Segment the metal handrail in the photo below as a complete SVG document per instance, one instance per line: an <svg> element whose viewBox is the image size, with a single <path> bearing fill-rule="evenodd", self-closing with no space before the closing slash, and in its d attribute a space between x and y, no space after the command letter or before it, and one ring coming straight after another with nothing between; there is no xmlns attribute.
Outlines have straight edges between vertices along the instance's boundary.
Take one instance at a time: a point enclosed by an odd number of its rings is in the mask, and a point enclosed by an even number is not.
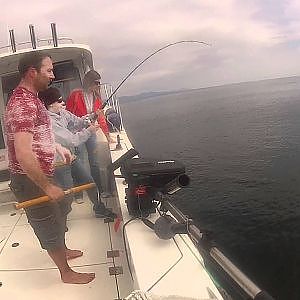
<svg viewBox="0 0 300 300"><path fill-rule="evenodd" d="M119 102L119 100L116 95L117 94L113 94L113 87L111 84L107 83L101 83L101 87L104 92L105 96L105 102L108 98L109 99L108 104L111 107L119 114L121 122L121 129L122 131L124 127L123 124L123 119L121 110ZM112 98L111 96L112 94Z"/></svg>
<svg viewBox="0 0 300 300"><path fill-rule="evenodd" d="M38 42L46 42L50 45L51 44L53 44L53 39L51 38L47 39L38 39ZM58 41L67 41L72 43L73 44L74 42L72 38L62 37L63 38L58 38Z"/></svg>
<svg viewBox="0 0 300 300"><path fill-rule="evenodd" d="M37 41L39 44L36 46L40 47L41 45L40 43L47 42L48 45L52 45L53 44L53 40L50 38L46 38L48 39L37 39ZM69 42L73 44L75 44L74 43L73 39L65 37L61 37L63 38L58 38L58 41L63 42ZM24 42L20 42L16 44L17 48L18 46L31 45L31 41L26 41ZM10 45L5 45L7 46L2 46L1 45L0 50L5 49L11 49L12 46Z"/></svg>
<svg viewBox="0 0 300 300"><path fill-rule="evenodd" d="M258 299L263 300L273 300L275 299L265 291L261 289L250 279L236 266L217 248L213 246L208 242L206 237L197 226L193 225L190 221L178 208L168 201L163 201L163 207L170 211L172 215L176 218L178 222L184 222L187 226L187 232L191 239L196 245L200 253L213 260L222 270L226 272L229 277L239 286L241 290L254 300Z"/></svg>
<svg viewBox="0 0 300 300"><path fill-rule="evenodd" d="M8 46L1 46L0 49L11 48L11 45L6 45Z"/></svg>

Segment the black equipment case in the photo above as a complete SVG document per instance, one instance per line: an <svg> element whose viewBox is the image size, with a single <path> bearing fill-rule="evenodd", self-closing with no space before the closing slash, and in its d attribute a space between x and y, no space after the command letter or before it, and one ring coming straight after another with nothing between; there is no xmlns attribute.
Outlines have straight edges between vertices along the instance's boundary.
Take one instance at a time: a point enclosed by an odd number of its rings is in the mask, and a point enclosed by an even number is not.
<svg viewBox="0 0 300 300"><path fill-rule="evenodd" d="M133 183L140 184L157 188L161 188L174 179L180 175L185 173L185 166L178 161L170 160L163 160L140 158L134 158L125 161L121 167L121 173L124 177L128 184Z"/></svg>
<svg viewBox="0 0 300 300"><path fill-rule="evenodd" d="M140 158L132 158L134 159L129 159L122 163L120 170L128 185L126 192L126 203L130 215L137 216L142 216L144 217L155 211L155 205L154 200L156 192L164 190L165 185L180 175L185 173L185 169L184 165L177 161L171 160L163 160Z"/></svg>

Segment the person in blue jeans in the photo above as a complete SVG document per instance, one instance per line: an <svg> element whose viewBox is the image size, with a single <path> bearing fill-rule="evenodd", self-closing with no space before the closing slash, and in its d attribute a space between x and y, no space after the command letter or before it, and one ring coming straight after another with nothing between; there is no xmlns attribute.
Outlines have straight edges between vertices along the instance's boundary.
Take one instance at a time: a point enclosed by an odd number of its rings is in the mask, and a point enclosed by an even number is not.
<svg viewBox="0 0 300 300"><path fill-rule="evenodd" d="M53 87L51 87L46 90L39 93L39 97L44 103L47 109L52 122L52 127L56 142L59 142L72 152L70 153L75 153L75 148L85 143L89 144L93 147L96 147L96 132L99 128L91 123L86 129L84 119L77 117L70 112L64 109L64 103L59 90ZM74 156L74 158L70 166L61 164L57 161L58 166L55 171L55 176L58 182L61 184L62 188L67 189L73 187L74 182L78 185L94 182L93 177L86 171L79 157ZM113 218L117 216L101 202L97 188L101 189L101 182L95 182L97 187L86 191L93 205L93 209L96 217L109 217ZM96 160L97 159L91 159L94 155L90 154L91 171L96 172L100 172Z"/></svg>
<svg viewBox="0 0 300 300"><path fill-rule="evenodd" d="M84 147L86 147L89 164L90 168L90 172L93 179L97 186L98 190L100 194L103 192L101 181L101 177L100 172L99 165L96 159L94 154L96 147L96 134L91 134L89 138L84 142L86 143L82 143L75 147L75 154L82 163L84 160Z"/></svg>

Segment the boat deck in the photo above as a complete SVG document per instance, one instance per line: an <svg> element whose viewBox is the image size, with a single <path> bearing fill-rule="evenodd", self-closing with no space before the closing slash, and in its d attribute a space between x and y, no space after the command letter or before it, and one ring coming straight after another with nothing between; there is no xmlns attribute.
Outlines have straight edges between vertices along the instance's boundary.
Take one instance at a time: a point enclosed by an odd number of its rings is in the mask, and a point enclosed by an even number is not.
<svg viewBox="0 0 300 300"><path fill-rule="evenodd" d="M91 204L86 196L84 202L78 203L74 202L72 211L69 215L67 225L69 230L66 234L67 245L72 249L80 249L85 253L82 257L69 261L70 265L78 272L96 272L96 277L94 281L86 285L69 285L61 282L57 268L49 258L46 252L41 249L38 241L35 237L24 213L17 211L10 205L1 205L0 211L0 299L33 299L53 300L58 298L63 299L122 299L132 291L132 283L122 256L114 258L107 258L107 251L114 250L122 250L121 233L114 230L114 223L104 223L104 219L98 219L93 216ZM124 275L109 275L109 268L123 265ZM112 206L109 202L114 200L110 198L107 205ZM13 247L14 243L18 243L18 247Z"/></svg>
<svg viewBox="0 0 300 300"><path fill-rule="evenodd" d="M127 250L129 254L131 270L134 280L134 289L143 291L147 293L151 299L168 299L173 300L178 299L219 300L223 299L215 284L205 268L203 259L188 236L184 234L177 234L173 239L167 240L162 240L157 237L153 230L149 228L139 219L132 220L132 216L129 215L125 201L124 178L116 178L116 184L123 221L124 231L127 243ZM111 152L113 162L129 150L132 146L125 132L120 135L121 139L122 150ZM157 212L148 217L153 223L160 216ZM120 176L120 170L116 169L115 174Z"/></svg>
<svg viewBox="0 0 300 300"><path fill-rule="evenodd" d="M201 256L189 238L185 235L178 235L172 240L160 240L153 231L144 225L142 221L137 219L133 220L128 213L125 200L125 190L124 179L116 177L116 196L106 199L108 207L112 207L122 218L122 225L127 223L124 229L124 233L126 240L128 258L130 262L130 271L127 264L125 249L122 236L122 226L116 231L113 223L105 223L103 219L98 219L93 216L91 204L87 197L81 203L73 202L72 211L68 216L66 239L67 245L72 249L79 249L84 252L84 256L70 261L70 265L74 270L82 272L96 272L96 279L87 285L72 285L61 283L58 270L45 251L42 250L23 212L15 210L13 204L1 203L0 197L0 299L11 299L52 300L57 298L74 300L85 299L89 300L98 299L109 300L122 299L129 295L133 290L141 290L148 293L153 299L199 299L204 300L213 299L218 300L223 299L206 270ZM122 150L114 150L115 145L111 145L111 157L113 162L132 147L125 132L122 132L121 137ZM117 275L110 275L110 267L123 267L123 274ZM108 258L106 253L111 250L119 250L119 257ZM155 222L159 215L156 213L151 216L151 221ZM6 188L0 188L8 196ZM119 168L114 174L120 174Z"/></svg>

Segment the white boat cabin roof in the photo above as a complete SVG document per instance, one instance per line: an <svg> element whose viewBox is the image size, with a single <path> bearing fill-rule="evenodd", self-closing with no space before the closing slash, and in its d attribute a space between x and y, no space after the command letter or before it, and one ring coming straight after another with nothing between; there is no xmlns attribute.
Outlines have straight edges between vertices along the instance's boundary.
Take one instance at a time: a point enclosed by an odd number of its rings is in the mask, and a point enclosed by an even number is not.
<svg viewBox="0 0 300 300"><path fill-rule="evenodd" d="M83 64L88 66L89 68L93 68L93 63L91 49L87 45L79 44L62 44L57 47L53 47L53 45L39 47L36 49L28 48L30 49L22 49L15 52L4 53L0 54L0 76L11 73L17 71L17 67L20 56L26 53L34 51L39 51L43 50L47 52L52 58L55 63L68 60L81 60Z"/></svg>

